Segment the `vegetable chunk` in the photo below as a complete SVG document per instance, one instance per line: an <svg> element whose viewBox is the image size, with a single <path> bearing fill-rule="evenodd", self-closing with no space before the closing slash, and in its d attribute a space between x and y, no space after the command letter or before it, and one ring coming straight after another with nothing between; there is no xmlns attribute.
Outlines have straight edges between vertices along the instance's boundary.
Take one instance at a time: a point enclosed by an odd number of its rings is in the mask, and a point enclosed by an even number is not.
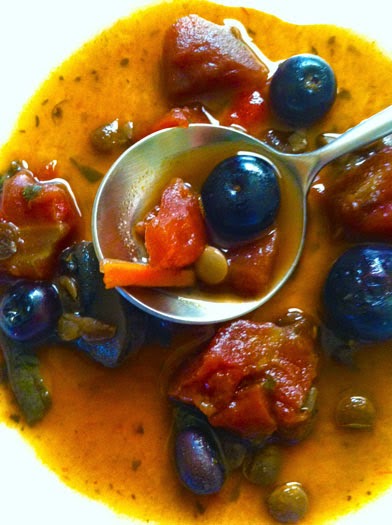
<svg viewBox="0 0 392 525"><path fill-rule="evenodd" d="M392 170L392 147L384 146L379 151L371 153L365 158L360 158L357 162L337 171L332 177L330 173L322 179L325 189L326 205L332 219L343 227L347 233L353 232L365 237L389 240L392 239L392 186L391 182Z"/></svg>
<svg viewBox="0 0 392 525"><path fill-rule="evenodd" d="M81 223L81 215L74 197L68 185L63 180L58 178L48 181L40 181L29 169L21 169L15 173L4 176L0 199L0 232L1 244L9 246L12 242L12 249L8 250L7 257L3 255L0 262L0 268L15 276L36 279L47 279L51 277L55 267L57 257L64 245L75 237Z"/></svg>
<svg viewBox="0 0 392 525"><path fill-rule="evenodd" d="M278 247L278 236L277 232L274 228L266 235L249 245L240 246L232 248L228 251L227 257L229 268L228 277L228 281L235 291L242 296L252 296L260 294L264 292L271 280Z"/></svg>
<svg viewBox="0 0 392 525"><path fill-rule="evenodd" d="M314 346L315 340L314 327L311 323L301 325L301 321L285 326L280 326L270 322L262 323L245 320L237 320L219 330L206 350L191 358L174 377L169 393L171 398L196 406L206 415L213 426L222 427L248 438L263 438L277 431L285 431L306 421L310 414L302 410L313 382L316 376L317 358Z"/></svg>
<svg viewBox="0 0 392 525"><path fill-rule="evenodd" d="M206 233L203 219L197 196L189 186L178 177L164 190L157 214L146 220L145 229L145 243L149 258L150 265L170 269L178 269L193 264L203 252L206 242Z"/></svg>
<svg viewBox="0 0 392 525"><path fill-rule="evenodd" d="M196 15L190 15L181 18L169 28L165 36L163 51L163 69L165 85L169 97L175 99L179 97L190 97L221 88L229 88L253 85L261 87L265 85L268 71L267 67L257 59L249 48L231 32L230 28L212 23Z"/></svg>

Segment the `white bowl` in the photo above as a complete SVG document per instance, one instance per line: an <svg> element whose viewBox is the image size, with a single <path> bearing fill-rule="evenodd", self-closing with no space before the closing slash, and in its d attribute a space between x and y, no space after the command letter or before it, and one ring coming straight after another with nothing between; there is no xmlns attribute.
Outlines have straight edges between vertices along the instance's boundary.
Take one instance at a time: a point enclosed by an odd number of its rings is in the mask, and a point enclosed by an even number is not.
<svg viewBox="0 0 392 525"><path fill-rule="evenodd" d="M1 68L0 111L0 143L5 141L24 102L30 97L52 68L57 65L86 40L137 6L148 3L138 0L14 0L0 3L0 46ZM102 505L92 501L63 485L54 474L41 464L19 433L0 423L0 521L7 525L20 525L26 523L45 525L58 525L84 522L99 525L113 525L138 522L117 515ZM250 0L241 2L229 0L221 3L232 5L246 4L277 15L286 20L298 23L324 22L349 27L374 39L388 52L392 52L392 32L390 26L390 0L373 0L369 2L352 2L341 0L329 0L322 3L311 0ZM387 523L392 501L392 491L353 515L349 515L339 520L339 525L367 525L371 522Z"/></svg>

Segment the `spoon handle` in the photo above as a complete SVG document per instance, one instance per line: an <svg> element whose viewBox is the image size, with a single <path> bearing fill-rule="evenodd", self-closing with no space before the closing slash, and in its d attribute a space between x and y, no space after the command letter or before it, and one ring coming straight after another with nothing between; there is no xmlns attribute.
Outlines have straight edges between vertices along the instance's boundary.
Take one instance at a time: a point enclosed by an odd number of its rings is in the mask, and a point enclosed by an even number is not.
<svg viewBox="0 0 392 525"><path fill-rule="evenodd" d="M392 133L392 106L388 106L387 108L379 112L342 134L326 145L310 154L314 159L315 163L307 178L307 187L309 187L316 173L327 164L343 155L367 145Z"/></svg>

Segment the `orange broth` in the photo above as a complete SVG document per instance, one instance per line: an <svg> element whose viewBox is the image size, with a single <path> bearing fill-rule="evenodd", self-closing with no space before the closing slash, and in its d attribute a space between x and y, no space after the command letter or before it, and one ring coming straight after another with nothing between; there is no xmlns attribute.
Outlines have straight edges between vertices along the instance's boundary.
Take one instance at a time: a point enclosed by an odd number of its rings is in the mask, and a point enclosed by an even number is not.
<svg viewBox="0 0 392 525"><path fill-rule="evenodd" d="M164 2L123 19L88 43L54 71L26 106L9 141L1 150L1 168L5 170L11 160L24 158L33 170L54 159L58 161L59 175L71 183L85 219L84 238L90 239L89 217L98 183L87 182L71 162L73 158L104 173L115 159L116 154L97 155L90 145L89 134L96 127L117 118L134 121L138 133L142 134L168 110L168 104L161 94L160 74L160 53L165 29L180 16L193 13L220 24L224 18L235 18L245 24L256 43L271 60L277 61L298 53L317 52L334 66L340 91L333 108L324 120L310 130L311 138L322 131L341 132L391 103L392 62L372 44L346 30L328 26L297 26L283 22L272 16L244 8L229 8L202 1ZM66 484L126 515L163 524L220 523L224 525L243 523L273 523L262 501L270 491L250 484L238 473L230 476L220 494L206 497L192 495L180 485L174 474L170 451L171 413L165 394L165 364L175 350L149 346L119 368L107 370L70 348L46 348L40 351L43 376L52 395L53 405L43 421L30 428L15 416L18 412L10 391L3 385L0 391L0 417L17 427L39 456ZM301 481L310 496L310 509L302 524L320 523L360 507L392 485L392 381L392 356L388 342L363 349L356 357L356 367L350 369L323 356L318 381L320 409L314 431L305 442L284 449L284 466L278 482ZM289 308L300 308L318 318L320 291L329 267L344 245L333 240L327 221L318 210L317 192L313 190L309 198L310 219L305 251L294 277L274 299L250 317L259 320L274 320ZM377 408L377 421L373 432L338 431L334 422L334 409L341 395L348 391L368 394ZM266 128L273 127L273 121L266 123Z"/></svg>

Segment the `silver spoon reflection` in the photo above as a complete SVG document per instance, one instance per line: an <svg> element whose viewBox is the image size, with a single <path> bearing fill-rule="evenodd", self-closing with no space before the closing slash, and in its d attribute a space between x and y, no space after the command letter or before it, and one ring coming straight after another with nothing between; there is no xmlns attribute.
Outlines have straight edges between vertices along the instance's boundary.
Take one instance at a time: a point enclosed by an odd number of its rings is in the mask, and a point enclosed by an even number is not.
<svg viewBox="0 0 392 525"><path fill-rule="evenodd" d="M326 165L339 157L392 133L392 105L351 129L321 148L312 152L300 154L281 153L255 138L235 129L208 124L195 124L185 128L173 128L160 131L148 136L135 144L122 154L109 170L98 189L94 204L92 218L92 231L93 241L98 258L147 261L143 245L134 234L134 226L159 201L159 193L169 182L182 166L190 166L202 158L205 175L221 160L240 151L247 151L261 156L274 166L282 188L282 196L279 215L290 214L290 220L281 220L291 230L282 233L291 245L288 257L278 257L276 272L270 286L262 296L247 298L219 293L207 292L197 288L192 289L118 288L119 292L128 300L149 313L171 321L193 324L218 323L245 315L267 302L288 280L296 267L302 252L306 230L306 200L308 191L317 173Z"/></svg>

